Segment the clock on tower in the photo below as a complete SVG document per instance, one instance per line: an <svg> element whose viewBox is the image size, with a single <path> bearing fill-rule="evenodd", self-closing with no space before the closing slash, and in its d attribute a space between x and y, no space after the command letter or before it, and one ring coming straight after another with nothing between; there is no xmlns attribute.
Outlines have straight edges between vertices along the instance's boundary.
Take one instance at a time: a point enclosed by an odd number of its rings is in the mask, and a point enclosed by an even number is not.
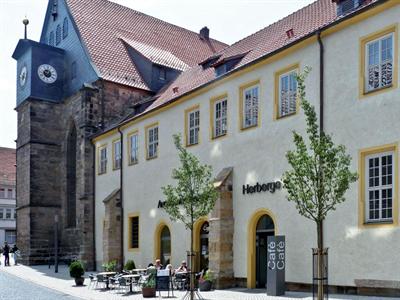
<svg viewBox="0 0 400 300"><path fill-rule="evenodd" d="M44 44L39 43L28 39L21 39L18 44L14 52L12 57L17 60L17 106L29 98L47 101L57 102L61 100L63 96L64 62L64 50Z"/></svg>

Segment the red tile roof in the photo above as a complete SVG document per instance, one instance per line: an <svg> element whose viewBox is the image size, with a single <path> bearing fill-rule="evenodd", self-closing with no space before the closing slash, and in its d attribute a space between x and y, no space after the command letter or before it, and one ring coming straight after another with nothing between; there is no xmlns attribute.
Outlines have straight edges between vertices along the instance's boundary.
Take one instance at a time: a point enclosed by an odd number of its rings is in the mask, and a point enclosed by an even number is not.
<svg viewBox="0 0 400 300"><path fill-rule="evenodd" d="M8 148L0 147L0 184L10 184L15 185L16 175L16 150L11 148Z"/></svg>
<svg viewBox="0 0 400 300"><path fill-rule="evenodd" d="M328 25L341 18L337 16L337 5L330 0L319 0L311 4L251 35L241 40L217 53L221 55L218 59L217 63L225 59L247 53L241 60L232 70L231 72L243 66L253 62L286 46L297 41L310 34ZM152 105L148 107L145 113L167 103L172 101L177 98L216 79L214 68L203 69L203 67L198 65L184 72L167 88L159 92L157 100ZM293 29L293 37L289 38L286 31ZM380 0L374 0L365 5L369 5ZM174 87L179 87L177 88L174 93Z"/></svg>
<svg viewBox="0 0 400 300"><path fill-rule="evenodd" d="M112 2L105 0L92 0L88 1L78 0L66 0L84 43L94 64L100 73L101 78L111 81L147 90L150 89L145 82L129 56L122 40L130 41L134 44L141 45L148 55L155 57L159 64L160 53L157 49L170 53L169 57L176 64L179 59L179 65L193 66L214 53L221 50L228 45L212 39L206 40L200 38L199 34L171 24Z"/></svg>

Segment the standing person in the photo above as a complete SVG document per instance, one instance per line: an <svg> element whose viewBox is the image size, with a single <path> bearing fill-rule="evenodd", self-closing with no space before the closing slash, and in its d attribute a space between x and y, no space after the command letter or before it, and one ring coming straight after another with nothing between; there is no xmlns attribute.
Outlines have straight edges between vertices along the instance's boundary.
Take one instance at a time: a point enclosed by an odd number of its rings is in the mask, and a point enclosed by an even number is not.
<svg viewBox="0 0 400 300"><path fill-rule="evenodd" d="M10 266L9 262L9 258L10 246L9 248L8 244L6 240L4 247L3 248L3 254L5 258L4 263L5 266Z"/></svg>
<svg viewBox="0 0 400 300"><path fill-rule="evenodd" d="M19 249L15 243L13 247L11 250L12 254L13 252L14 265L17 265L17 261L19 254Z"/></svg>

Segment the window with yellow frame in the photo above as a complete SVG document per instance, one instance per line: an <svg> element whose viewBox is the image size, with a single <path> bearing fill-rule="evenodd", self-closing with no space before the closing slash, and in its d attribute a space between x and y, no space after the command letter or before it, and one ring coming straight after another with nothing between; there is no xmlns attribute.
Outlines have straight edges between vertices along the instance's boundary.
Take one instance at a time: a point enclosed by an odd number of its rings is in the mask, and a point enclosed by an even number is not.
<svg viewBox="0 0 400 300"><path fill-rule="evenodd" d="M361 69L360 76L361 80L360 85L360 95L363 96L377 91L384 90L397 86L397 44L397 30L397 25L392 25L380 31L371 34L361 39L360 63Z"/></svg>
<svg viewBox="0 0 400 300"><path fill-rule="evenodd" d="M107 172L107 145L103 145L98 148L98 173L99 175L104 174Z"/></svg>
<svg viewBox="0 0 400 300"><path fill-rule="evenodd" d="M121 152L121 140L119 139L115 140L114 140L112 144L112 148L113 166L113 170L116 170L121 168L121 161L122 157Z"/></svg>
<svg viewBox="0 0 400 300"><path fill-rule="evenodd" d="M277 119L289 116L296 114L298 109L297 92L297 81L296 77L299 71L299 64L295 64L290 66L275 73L275 119Z"/></svg>
<svg viewBox="0 0 400 300"><path fill-rule="evenodd" d="M159 136L159 130L158 123L155 123L150 125L145 128L146 136L146 156L147 160L156 158L158 156Z"/></svg>
<svg viewBox="0 0 400 300"><path fill-rule="evenodd" d="M239 107L239 114L240 126L241 130L251 128L258 126L259 118L259 106L260 90L259 81L254 81L244 85L239 88L240 97L239 102L240 100Z"/></svg>
<svg viewBox="0 0 400 300"><path fill-rule="evenodd" d="M139 249L139 215L135 214L131 214L129 215L128 216L128 249L131 250Z"/></svg>
<svg viewBox="0 0 400 300"><path fill-rule="evenodd" d="M398 150L397 143L380 147L376 147L363 150L360 153L360 190L359 219L360 225L364 226L373 225L398 224L398 202L397 198L398 188Z"/></svg>
<svg viewBox="0 0 400 300"><path fill-rule="evenodd" d="M133 165L138 163L139 147L139 135L138 131L135 131L128 134L128 153L129 165Z"/></svg>
<svg viewBox="0 0 400 300"><path fill-rule="evenodd" d="M227 124L228 105L227 94L220 95L222 96L215 97L210 100L210 126L212 140L226 135L228 131Z"/></svg>
<svg viewBox="0 0 400 300"><path fill-rule="evenodd" d="M185 110L185 134L186 146L190 146L199 144L200 122L200 109L199 105L197 105Z"/></svg>

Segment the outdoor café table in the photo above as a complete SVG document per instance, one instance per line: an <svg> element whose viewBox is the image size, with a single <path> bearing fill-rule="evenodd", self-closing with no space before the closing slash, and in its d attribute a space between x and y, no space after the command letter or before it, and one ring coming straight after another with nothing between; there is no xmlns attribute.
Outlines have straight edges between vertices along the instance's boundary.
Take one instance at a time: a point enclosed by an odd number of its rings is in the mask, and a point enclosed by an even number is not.
<svg viewBox="0 0 400 300"><path fill-rule="evenodd" d="M110 277L118 273L115 272L101 272L96 275L101 275L107 277L106 284L106 289L109 289L109 281L108 277Z"/></svg>
<svg viewBox="0 0 400 300"><path fill-rule="evenodd" d="M138 273L139 274L144 273L148 270L146 269L135 269L131 270L131 272Z"/></svg>
<svg viewBox="0 0 400 300"><path fill-rule="evenodd" d="M133 281L132 279L136 279L135 280L140 278L141 275L137 274L130 274L126 275L123 275L122 278L130 278L131 280L130 283L130 293L134 292L133 291Z"/></svg>

